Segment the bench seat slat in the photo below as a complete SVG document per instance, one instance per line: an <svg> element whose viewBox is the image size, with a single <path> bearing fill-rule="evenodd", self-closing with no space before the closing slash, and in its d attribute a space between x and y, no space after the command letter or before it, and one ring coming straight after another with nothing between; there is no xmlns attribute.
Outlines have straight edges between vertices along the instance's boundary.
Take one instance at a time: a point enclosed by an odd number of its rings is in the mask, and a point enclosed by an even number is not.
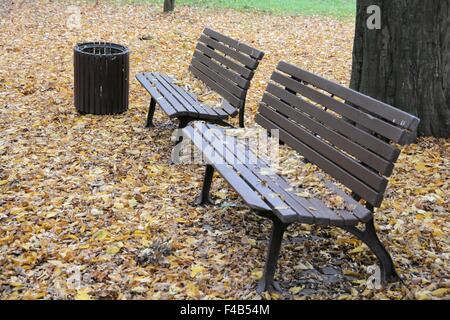
<svg viewBox="0 0 450 320"><path fill-rule="evenodd" d="M238 161L248 164L247 166L260 180L265 182L268 187L283 197L285 202L291 206L293 210L295 210L299 216L299 222L310 223L311 216L315 224L326 226L329 225L341 226L348 225L354 225L360 222L358 218L352 213L345 214L343 210L340 215L331 210L318 199L310 198L304 198L300 197L288 190L293 189L291 185L284 178L277 174L265 175L260 171L267 168L270 173L270 166L264 163L261 158L256 156L252 151L245 147L240 143L238 143L236 137L225 136L224 134L218 135L219 130L214 130L216 134L221 141L227 141L226 146L236 154ZM371 215L370 211L362 207L365 213ZM255 165L249 160L253 160L260 165ZM232 149L229 148L230 144L235 147ZM218 128L209 125L210 128ZM361 205L355 208L361 209ZM311 208L317 209L314 212ZM346 218L343 218L344 214Z"/></svg>
<svg viewBox="0 0 450 320"><path fill-rule="evenodd" d="M191 116L202 115L206 115L206 117L211 116L210 118L212 119L216 118L219 114L212 108L210 108L199 103L198 100L192 98L192 96L188 95L185 90L180 87L176 85L171 81L168 81L168 79L163 77L160 74L158 79L162 82L164 81L167 86L171 88L174 93L181 102L181 103L189 108Z"/></svg>
<svg viewBox="0 0 450 320"><path fill-rule="evenodd" d="M247 183L228 165L223 163L223 159L219 158L216 154L207 152L202 154L209 163L214 164L215 168L222 176L244 200L251 208L263 211L271 211L270 207L265 203L253 189L249 187ZM200 132L195 132L193 126L188 126L182 130L184 137L190 139L199 150L203 150L204 145L204 141Z"/></svg>
<svg viewBox="0 0 450 320"><path fill-rule="evenodd" d="M229 101L223 100L222 107L224 111L232 117L236 116L239 112L240 111L227 102Z"/></svg>
<svg viewBox="0 0 450 320"><path fill-rule="evenodd" d="M272 180L276 175L267 176L261 173L262 168L255 166L248 165L247 158L244 154L240 153L236 141L233 137L227 137L223 135L217 135L220 130L214 130L215 135L219 138L219 149L222 145L220 142L229 142L225 144L228 150L235 153L234 163L246 163L234 166L239 171L251 172L259 180L251 182L261 186L263 181L267 187L257 189L265 199L271 204L274 211L279 214L282 221L288 222L299 221L307 223L311 220L320 225L344 225L343 219L327 208L320 208L323 210L311 211L309 208L313 207L313 203L306 199L296 199L295 195L282 189ZM281 195L284 201L277 205L295 210L294 216L291 210L285 212L286 208L282 211L274 205L274 199L278 200ZM232 144L235 148L229 149ZM208 128L218 128L216 127L208 126ZM256 155L253 155L253 158L257 159ZM314 202L314 206L320 206Z"/></svg>
<svg viewBox="0 0 450 320"><path fill-rule="evenodd" d="M193 125L199 132L209 133L204 135L204 139L216 146L215 149L221 158L227 158L228 163L233 165L235 170L241 174L252 187L262 195L282 221L291 222L313 223L324 226L329 225L342 226L346 225L350 226L361 222L353 213L336 212L328 208L322 201L312 198L310 199L302 198L296 195L289 189L293 189L289 183L280 176L276 174L267 175L260 172L264 168L270 168L263 161L243 145L234 137L225 135L223 128L206 124L197 123ZM297 214L293 216L291 211L284 209L284 211L277 210L277 206L282 207L291 208ZM254 159L258 164L250 163L249 159ZM366 213L370 214L367 209L363 208ZM225 144L226 151L222 151ZM283 200L281 203L279 196ZM314 211L310 208L315 208Z"/></svg>
<svg viewBox="0 0 450 320"><path fill-rule="evenodd" d="M157 102L170 118L188 116L205 120L224 119L237 114L236 109L233 115L229 108L214 108L201 104L193 95L182 88L174 84L172 79L166 75L158 73L141 73L136 75L137 80L138 80Z"/></svg>
<svg viewBox="0 0 450 320"><path fill-rule="evenodd" d="M194 114L199 112L192 104L188 103L183 99L179 95L176 91L172 88L157 74L155 74L155 79L154 84L157 90L160 91L164 98L168 100L174 108L178 110L180 114Z"/></svg>
<svg viewBox="0 0 450 320"><path fill-rule="evenodd" d="M150 94L158 103L168 116L171 117L175 116L178 112L178 111L171 106L167 101L151 83L144 74L139 74L136 76L138 80Z"/></svg>
<svg viewBox="0 0 450 320"><path fill-rule="evenodd" d="M174 82L172 81L165 80L171 83L175 90L181 95L188 101L189 101L195 106L201 107L200 112L199 110L199 115L206 114L207 114L211 115L214 119L218 118L221 119L225 119L229 117L230 116L234 116L238 113L236 113L233 115L227 111L225 107L221 108L213 108L203 104L198 101L196 96L192 93L187 91L180 87L172 83ZM223 101L226 102L226 100ZM203 109L203 114L202 112Z"/></svg>
<svg viewBox="0 0 450 320"><path fill-rule="evenodd" d="M354 210L346 215L345 222L346 225L353 224L357 219L361 222L366 222L370 220L373 215L371 211L362 205L332 183L328 181L322 179L322 181L327 188L343 198L345 202L354 207ZM280 186L282 190L288 190L292 188L290 184L283 176L275 175L271 176L274 185ZM257 166L262 167L270 167L260 156L256 158ZM252 153L247 146L238 143L238 148L243 148L242 153L248 155ZM293 198L300 204L301 204L304 199L290 192L284 192ZM326 219L315 218L317 219L316 223L320 224L326 222ZM307 202L302 205L305 207L315 206ZM351 215L355 215L355 219L352 218Z"/></svg>
<svg viewBox="0 0 450 320"><path fill-rule="evenodd" d="M215 149L218 154L228 162L239 174L243 176L252 189L258 192L265 201L271 207L271 211L275 211L281 220L285 222L293 222L298 220L297 212L293 211L290 206L286 203L272 190L268 187L264 186L263 182L253 170L246 166L245 159L239 159L238 155L233 153L238 150L229 147L229 145L225 142L229 143L233 141L224 138L223 135L217 135L216 132L222 130L215 127L208 126L196 123L194 126L203 133L208 132L208 134L204 136L205 141L209 142ZM227 150L223 150L224 142ZM215 138L212 138L211 135L215 135ZM214 130L207 131L212 128ZM308 213L305 214L310 216Z"/></svg>

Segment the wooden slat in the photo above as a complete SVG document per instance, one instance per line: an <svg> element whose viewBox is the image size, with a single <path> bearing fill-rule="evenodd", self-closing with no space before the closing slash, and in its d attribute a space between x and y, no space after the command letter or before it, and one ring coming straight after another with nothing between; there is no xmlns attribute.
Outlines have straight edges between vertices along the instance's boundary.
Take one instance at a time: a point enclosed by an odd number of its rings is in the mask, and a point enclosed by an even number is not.
<svg viewBox="0 0 450 320"><path fill-rule="evenodd" d="M200 151L201 149L206 160L211 164L242 198L250 207L262 211L271 211L270 207L264 202L254 190L250 188L246 182L233 170L227 164L220 164L224 161L215 154L204 152L204 144L205 142L202 138L202 136L200 132L195 133L193 127L189 126L182 130L184 137L189 138Z"/></svg>
<svg viewBox="0 0 450 320"><path fill-rule="evenodd" d="M293 148L298 151L310 161L316 164L324 171L336 179L376 207L377 207L381 204L383 197L382 193L377 192L361 181L314 150L293 136L287 131L280 127L270 120L259 114L256 117L256 122L268 130L279 129L281 140ZM280 116L283 120L288 121L284 118Z"/></svg>
<svg viewBox="0 0 450 320"><path fill-rule="evenodd" d="M322 89L334 95L352 103L362 108L363 109L381 117L403 128L411 130L416 128L420 120L413 116L389 105L350 89L301 69L295 66L282 61L276 69L294 76L299 79Z"/></svg>
<svg viewBox="0 0 450 320"><path fill-rule="evenodd" d="M201 43L197 43L196 48L198 50L207 56L213 59L229 68L233 70L245 78L251 80L255 72L223 56Z"/></svg>
<svg viewBox="0 0 450 320"><path fill-rule="evenodd" d="M363 222L367 222L372 216L372 212L357 202L352 198L344 192L338 188L332 183L328 181L322 179L322 181L327 188L344 198L345 202L355 206L355 210L347 214L344 219L344 222L347 226L355 224L356 220ZM308 199L302 198L295 194L293 188L286 178L276 174L274 182L278 185L284 190L289 190L288 194L293 198L301 205L308 208L314 206L313 204L309 203ZM327 219L331 220L328 222L333 225L337 223L341 225L338 219L329 219L334 216L329 214L324 217L321 213L315 212L316 223L320 225L323 224L327 224ZM258 158L258 166L267 166L269 165L260 158ZM315 172L316 175L321 176L318 172ZM248 152L247 150L243 152ZM354 218L351 217L352 214Z"/></svg>
<svg viewBox="0 0 450 320"><path fill-rule="evenodd" d="M236 116L239 112L239 110L232 106L228 101L224 100L223 99L222 107L224 111L232 117Z"/></svg>
<svg viewBox="0 0 450 320"><path fill-rule="evenodd" d="M217 113L214 112L203 107L198 101L193 99L188 95L185 94L185 90L176 85L171 81L164 77L160 74L155 74L156 79L168 89L172 95L174 95L180 102L189 112L188 116L189 115L196 117L199 113L200 114L208 116L212 119L217 117Z"/></svg>
<svg viewBox="0 0 450 320"><path fill-rule="evenodd" d="M262 180L251 170L245 165L245 159L239 158L234 153L235 150L225 143L226 141L216 134L221 130L201 123L195 123L194 126L198 130L204 134L203 137L214 149L217 153L245 179L251 188L258 192L261 196L278 215L281 220L286 223L290 223L298 220L297 213L292 210L289 205L282 200L278 195L274 194L274 191L264 185Z"/></svg>
<svg viewBox="0 0 450 320"><path fill-rule="evenodd" d="M206 29L202 32L206 35L219 41L224 43L233 48L244 53L245 53L258 60L260 60L264 57L264 53L254 48L249 46L246 44L233 39L209 28L204 28Z"/></svg>
<svg viewBox="0 0 450 320"><path fill-rule="evenodd" d="M193 74L204 82L208 86L219 94L224 98L229 101L232 105L238 108L240 108L243 104L243 100L240 99L235 96L231 93L226 90L205 74L198 69L192 65L188 68Z"/></svg>
<svg viewBox="0 0 450 320"><path fill-rule="evenodd" d="M339 225L343 225L342 219L334 214L329 215L324 212L318 211L311 212L308 208L313 206L306 200L301 199L305 201L298 201L291 192L289 192L279 186L278 183L273 180L278 178L277 174L270 175L262 174L261 171L270 167L266 166L251 165L251 160L255 159L257 163L260 158L247 148L244 153L242 151L236 137L232 137L224 135L218 136L221 141L225 141L228 148L235 153L238 160L246 165L260 181L263 181L265 185L269 188L271 193L275 193L282 196L285 201L292 209L296 211L300 222L310 223L313 222L322 225L330 225L330 220L334 220ZM221 131L215 131L216 135ZM284 188L291 188L290 184L289 186ZM233 145L232 149L228 146Z"/></svg>
<svg viewBox="0 0 450 320"><path fill-rule="evenodd" d="M271 83L270 83L265 91L296 107L301 111L307 113L321 122L346 136L346 137L378 154L387 160L393 162L397 159L400 153L398 149L368 133L352 125L348 122L335 117L329 113L307 102L303 99ZM263 102L266 102L266 97L263 97Z"/></svg>
<svg viewBox="0 0 450 320"><path fill-rule="evenodd" d="M269 188L275 193L279 194L290 207L298 213L298 222L307 223L313 223L324 226L330 225L341 226L348 225L346 226L354 225L360 222L353 214L349 213L343 218L327 207L319 199L308 199L299 197L293 193L293 188L286 180L277 174L267 175L260 173L265 168L271 168L250 150L238 142L236 137L227 136L223 134L218 134L220 130L213 131L221 141L226 141L227 148L235 154L238 160L243 163ZM255 159L258 164L252 164L251 159ZM314 211L309 208L318 209ZM209 128L214 127L208 125ZM291 189L292 191L287 191Z"/></svg>
<svg viewBox="0 0 450 320"><path fill-rule="evenodd" d="M364 223L369 221L373 216L372 212L355 200L350 196L340 189L333 183L323 178L322 174L315 172L316 175L320 178L322 182L328 189L342 197L346 203L354 206L355 210L348 213L354 215L356 219ZM260 167L270 167L267 161L259 157L255 157L250 149L248 145L238 144L237 148L243 150L240 152L246 155L246 159L254 159L257 161L251 162L250 161L247 163L252 163L256 162L256 166ZM289 182L283 177L279 175L270 176L275 179L274 181L277 185L281 186L283 190L293 189ZM299 197L291 192L286 192L296 199ZM350 219L350 223L357 221L354 219ZM344 224L349 225L349 221L346 220ZM306 204L306 208L312 205ZM349 219L347 214L346 219Z"/></svg>
<svg viewBox="0 0 450 320"><path fill-rule="evenodd" d="M136 75L137 80L140 82L149 93L157 102L169 117L175 116L176 115L178 111L171 106L158 91L155 87L153 87L144 74L141 73Z"/></svg>
<svg viewBox="0 0 450 320"><path fill-rule="evenodd" d="M201 62L206 65L217 73L221 74L228 79L232 81L242 88L244 89L248 89L250 85L250 81L246 79L240 75L218 63L200 52L201 51L195 50L193 57Z"/></svg>
<svg viewBox="0 0 450 320"><path fill-rule="evenodd" d="M195 95L174 84L172 80L168 77L161 74L160 75L164 78L166 82L170 83L174 90L184 98L187 102L192 104L197 109L199 113L197 115L199 119L218 119L216 118L224 119L230 116L225 111L219 108L213 108L200 103Z"/></svg>
<svg viewBox="0 0 450 320"><path fill-rule="evenodd" d="M389 176L392 172L394 166L393 163L386 160L335 131L331 130L326 126L312 118L308 117L307 115L270 95L264 95L264 102L275 109L282 114L304 126L306 128L312 132L327 140L335 146L354 156L362 162L386 176Z"/></svg>
<svg viewBox="0 0 450 320"><path fill-rule="evenodd" d="M201 123L197 123L193 125L200 131L203 132L203 139L210 144L221 158L225 159L228 165L232 167L247 183L252 189L259 193L261 197L272 209L278 213L281 220L287 223L297 221L297 213L292 210L279 196L273 195L273 191L264 185L260 179L240 161L236 157L230 149L226 149L221 139L215 139L211 136L215 134L207 127ZM235 190L239 193L239 190Z"/></svg>
<svg viewBox="0 0 450 320"><path fill-rule="evenodd" d="M247 67L254 70L258 67L259 61L228 47L217 41L205 35L201 35L199 41L212 48L241 63Z"/></svg>
<svg viewBox="0 0 450 320"><path fill-rule="evenodd" d="M315 151L352 175L362 181L376 191L380 192L384 192L388 183L387 179L381 176L342 152L336 149L332 146L328 144L320 137L314 135L309 132L272 109L264 105L263 104L258 112L265 118L269 119L281 128L288 132L298 140L307 145Z"/></svg>
<svg viewBox="0 0 450 320"><path fill-rule="evenodd" d="M322 181L326 187L330 190L334 192L338 195L343 198L345 202L351 205L355 206L355 210L351 213L354 215L363 223L367 223L368 222L373 218L373 214L370 210L363 206L357 201L350 196L339 188L333 183L329 181L322 179Z"/></svg>
<svg viewBox="0 0 450 320"><path fill-rule="evenodd" d="M227 91L231 93L240 99L244 99L248 91L241 88L226 78L210 69L205 65L195 58L191 61L191 65L198 69L205 74L218 85L222 87Z"/></svg>
<svg viewBox="0 0 450 320"><path fill-rule="evenodd" d="M299 82L277 72L274 72L271 79L276 82L310 99L356 123L395 142L403 142L407 135L407 131L386 122L378 118L372 116L368 113L355 108L349 105L345 104L310 87L304 85Z"/></svg>
<svg viewBox="0 0 450 320"><path fill-rule="evenodd" d="M169 91L162 82L158 79L158 75L156 73L155 76L157 80L154 84L155 87L167 101L171 104L173 108L177 110L177 114L182 115L182 116L197 112L191 105L186 103L182 103L176 96L174 91Z"/></svg>

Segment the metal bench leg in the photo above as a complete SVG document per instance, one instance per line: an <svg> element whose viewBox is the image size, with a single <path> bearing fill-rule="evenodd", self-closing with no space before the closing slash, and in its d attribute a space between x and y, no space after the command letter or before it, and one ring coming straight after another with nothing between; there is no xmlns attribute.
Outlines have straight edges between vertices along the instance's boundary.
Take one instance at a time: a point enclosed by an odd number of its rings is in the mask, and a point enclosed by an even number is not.
<svg viewBox="0 0 450 320"><path fill-rule="evenodd" d="M275 274L283 237L285 231L288 225L283 223L274 217L272 218L273 224L267 257L263 276L260 280L257 287L257 292L261 294L262 292L274 290L281 291L281 288L278 283L274 281Z"/></svg>
<svg viewBox="0 0 450 320"><path fill-rule="evenodd" d="M201 193L196 199L194 203L196 205L200 205L213 204L213 203L210 198L210 192L214 171L214 167L211 165L207 165L206 168L204 178L203 185Z"/></svg>
<svg viewBox="0 0 450 320"><path fill-rule="evenodd" d="M241 128L245 128L245 100L242 106L239 111L239 127Z"/></svg>
<svg viewBox="0 0 450 320"><path fill-rule="evenodd" d="M373 218L372 220L366 223L363 231L355 227L344 227L345 230L351 233L367 245L370 249L376 256L379 260L381 272L381 283L384 284L388 283L397 282L401 280L395 269L395 267L392 258L379 239L376 233L374 222Z"/></svg>
<svg viewBox="0 0 450 320"><path fill-rule="evenodd" d="M147 119L146 128L149 128L154 127L153 121L153 117L155 112L156 106L156 101L152 96L151 100L148 113Z"/></svg>
<svg viewBox="0 0 450 320"><path fill-rule="evenodd" d="M187 117L180 117L179 119L178 117L179 123L175 145L176 146L180 144L183 140L183 136L180 134L180 130L186 127L190 122L194 120L194 119Z"/></svg>

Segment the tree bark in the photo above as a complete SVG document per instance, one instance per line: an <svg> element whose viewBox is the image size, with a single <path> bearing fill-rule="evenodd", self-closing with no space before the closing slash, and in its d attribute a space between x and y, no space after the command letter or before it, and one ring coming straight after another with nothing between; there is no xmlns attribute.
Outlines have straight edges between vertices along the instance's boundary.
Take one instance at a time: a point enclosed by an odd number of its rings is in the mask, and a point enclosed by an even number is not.
<svg viewBox="0 0 450 320"><path fill-rule="evenodd" d="M450 0L358 0L351 81L352 88L417 116L421 119L419 134L423 136L450 137ZM367 25L367 20L371 14L366 13L369 5L378 5L381 10L381 29L370 30Z"/></svg>
<svg viewBox="0 0 450 320"><path fill-rule="evenodd" d="M175 5L175 0L164 0L164 12L169 12L174 11Z"/></svg>

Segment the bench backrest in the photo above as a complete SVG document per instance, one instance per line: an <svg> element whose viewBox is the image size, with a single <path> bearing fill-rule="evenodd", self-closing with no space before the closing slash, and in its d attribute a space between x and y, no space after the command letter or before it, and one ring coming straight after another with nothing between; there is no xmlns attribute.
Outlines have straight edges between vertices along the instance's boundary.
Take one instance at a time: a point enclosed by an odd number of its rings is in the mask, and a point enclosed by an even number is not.
<svg viewBox="0 0 450 320"><path fill-rule="evenodd" d="M189 68L192 73L209 87L220 95L234 107L239 110L241 126L243 125L246 95L255 71L264 55L264 53L245 44L228 37L208 28L205 28L196 47L191 64Z"/></svg>
<svg viewBox="0 0 450 320"><path fill-rule="evenodd" d="M268 86L262 100L256 121L266 129L279 129L281 140L304 156L309 161L315 164L374 207L380 207L388 182L388 178L392 173L394 164L398 158L400 151L396 145L404 145L414 141L420 119L391 106L284 62L280 62L271 78L272 82Z"/></svg>

